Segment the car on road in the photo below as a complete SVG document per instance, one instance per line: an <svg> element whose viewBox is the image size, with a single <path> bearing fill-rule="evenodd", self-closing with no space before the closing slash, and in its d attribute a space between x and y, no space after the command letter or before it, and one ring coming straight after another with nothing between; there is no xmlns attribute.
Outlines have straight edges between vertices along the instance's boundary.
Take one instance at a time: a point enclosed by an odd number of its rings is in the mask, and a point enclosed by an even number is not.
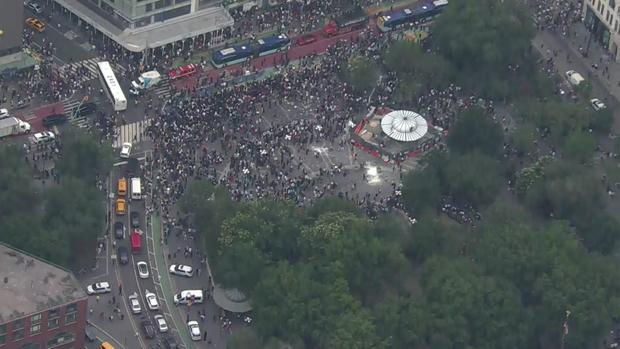
<svg viewBox="0 0 620 349"><path fill-rule="evenodd" d="M44 31L46 26L45 25L43 22L38 19L33 17L30 17L26 19L25 23L30 27L38 32L42 32Z"/></svg>
<svg viewBox="0 0 620 349"><path fill-rule="evenodd" d="M172 274L180 276L191 277L193 276L193 268L190 266L179 264L171 264L169 268L169 272Z"/></svg>
<svg viewBox="0 0 620 349"><path fill-rule="evenodd" d="M139 228L140 226L140 220L139 213L136 211L131 211L130 215L130 219L132 228Z"/></svg>
<svg viewBox="0 0 620 349"><path fill-rule="evenodd" d="M88 285L86 289L87 293L87 294L91 295L107 293L111 292L111 288L109 283L107 282L99 282L91 285Z"/></svg>
<svg viewBox="0 0 620 349"><path fill-rule="evenodd" d="M129 261L129 253L127 248L123 246L119 246L117 250L117 257L119 260L121 265L122 264L127 264Z"/></svg>
<svg viewBox="0 0 620 349"><path fill-rule="evenodd" d="M200 341L201 339L201 333L198 322L194 320L187 322L187 324L190 336L193 341Z"/></svg>
<svg viewBox="0 0 620 349"><path fill-rule="evenodd" d="M126 142L122 144L121 152L120 153L120 158L128 159L130 156L131 155L132 143Z"/></svg>
<svg viewBox="0 0 620 349"><path fill-rule="evenodd" d="M10 117L10 113L9 113L8 109L2 108L0 110L0 120L3 119Z"/></svg>
<svg viewBox="0 0 620 349"><path fill-rule="evenodd" d="M175 338L172 336L168 335L163 338L164 349L178 349L179 347L177 343Z"/></svg>
<svg viewBox="0 0 620 349"><path fill-rule="evenodd" d="M597 98L593 98L595 99L591 99L590 102L592 107L595 111L599 111L607 108L603 101Z"/></svg>
<svg viewBox="0 0 620 349"><path fill-rule="evenodd" d="M317 41L317 37L315 35L311 34L307 34L297 38L296 41L297 46L302 46L307 45L313 43Z"/></svg>
<svg viewBox="0 0 620 349"><path fill-rule="evenodd" d="M151 293L148 289L146 290L145 291L145 297L146 303L149 309L152 310L157 310L159 309L159 305L156 294L152 292Z"/></svg>
<svg viewBox="0 0 620 349"><path fill-rule="evenodd" d="M131 294L128 298L132 312L132 313L136 314L140 314L141 312L141 308L138 295L135 291L133 294Z"/></svg>
<svg viewBox="0 0 620 349"><path fill-rule="evenodd" d="M35 133L32 137L31 139L33 144L41 144L53 141L56 137L54 133L50 131L42 131L44 132Z"/></svg>
<svg viewBox="0 0 620 349"><path fill-rule="evenodd" d="M126 203L125 199L121 198L118 198L116 201L116 215L125 215L127 207L126 208Z"/></svg>
<svg viewBox="0 0 620 349"><path fill-rule="evenodd" d="M151 339L155 337L156 333L155 327L151 321L147 319L148 320L143 320L141 323L142 328L147 339Z"/></svg>
<svg viewBox="0 0 620 349"><path fill-rule="evenodd" d="M116 239L124 239L126 230L122 222L118 221L114 223L114 234Z"/></svg>
<svg viewBox="0 0 620 349"><path fill-rule="evenodd" d="M34 12L38 14L39 14L43 12L43 8L38 3L34 1L29 1L31 2L23 2L26 4L27 8L31 9Z"/></svg>
<svg viewBox="0 0 620 349"><path fill-rule="evenodd" d="M143 261L140 261L136 263L136 264L139 275L139 276L141 279L145 279L149 277L149 272L148 265L147 263Z"/></svg>
<svg viewBox="0 0 620 349"><path fill-rule="evenodd" d="M154 319L157 325L159 332L162 333L168 332L169 329L166 321L164 316L160 314L158 314L154 316Z"/></svg>
<svg viewBox="0 0 620 349"><path fill-rule="evenodd" d="M54 114L48 116L43 119L43 126L49 128L58 125L64 124L68 120L66 115L62 114Z"/></svg>
<svg viewBox="0 0 620 349"><path fill-rule="evenodd" d="M171 70L168 73L168 77L171 79L177 79L192 75L192 74L196 73L197 68L195 64L187 64Z"/></svg>
<svg viewBox="0 0 620 349"><path fill-rule="evenodd" d="M73 111L74 115L77 116L84 116L88 115L93 114L97 111L97 107L95 103L89 102L87 103L83 103L78 109Z"/></svg>

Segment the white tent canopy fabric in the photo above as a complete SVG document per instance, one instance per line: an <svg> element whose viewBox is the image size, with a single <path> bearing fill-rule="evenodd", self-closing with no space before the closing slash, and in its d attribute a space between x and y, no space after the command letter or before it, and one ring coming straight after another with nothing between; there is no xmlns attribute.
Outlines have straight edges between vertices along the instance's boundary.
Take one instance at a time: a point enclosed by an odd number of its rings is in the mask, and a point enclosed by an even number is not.
<svg viewBox="0 0 620 349"><path fill-rule="evenodd" d="M420 115L412 111L402 110L397 110L389 113L384 116L381 121L381 127L383 132L389 137L398 141L407 142L412 142L420 139L428 132L428 125L425 119Z"/></svg>

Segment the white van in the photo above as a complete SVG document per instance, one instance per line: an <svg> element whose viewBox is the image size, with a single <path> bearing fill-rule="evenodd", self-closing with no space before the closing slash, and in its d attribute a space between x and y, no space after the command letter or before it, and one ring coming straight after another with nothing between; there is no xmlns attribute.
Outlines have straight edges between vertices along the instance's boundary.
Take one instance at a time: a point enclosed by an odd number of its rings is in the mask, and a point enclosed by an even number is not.
<svg viewBox="0 0 620 349"><path fill-rule="evenodd" d="M174 295L174 301L175 305L184 304L188 304L191 299L193 304L198 303L203 303L203 291L201 290L185 290L180 293Z"/></svg>
<svg viewBox="0 0 620 349"><path fill-rule="evenodd" d="M141 179L138 177L134 178L131 178L131 199L134 200L138 200L142 199L142 195L141 190L142 189L141 184Z"/></svg>

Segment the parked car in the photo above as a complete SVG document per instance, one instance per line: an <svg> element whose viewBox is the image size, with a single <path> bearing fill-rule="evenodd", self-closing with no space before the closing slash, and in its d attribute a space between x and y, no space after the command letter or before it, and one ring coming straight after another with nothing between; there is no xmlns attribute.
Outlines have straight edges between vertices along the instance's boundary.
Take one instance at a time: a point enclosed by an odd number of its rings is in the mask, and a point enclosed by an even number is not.
<svg viewBox="0 0 620 349"><path fill-rule="evenodd" d="M30 17L26 19L25 23L31 28L37 31L38 32L42 32L44 31L46 26L45 25L43 22L38 19L33 17Z"/></svg>
<svg viewBox="0 0 620 349"><path fill-rule="evenodd" d="M27 3L27 7L37 14L39 14L43 12L43 8L36 2L35 1L31 1Z"/></svg>
<svg viewBox="0 0 620 349"><path fill-rule="evenodd" d="M193 341L200 341L201 339L201 333L198 322L193 320L194 321L189 321L187 324L190 336Z"/></svg>
<svg viewBox="0 0 620 349"><path fill-rule="evenodd" d="M9 113L8 109L2 108L0 110L0 120L3 119L10 117L10 113Z"/></svg>
<svg viewBox="0 0 620 349"><path fill-rule="evenodd" d="M143 320L141 323L145 336L147 339L151 339L155 337L156 333L155 329L152 322L149 320Z"/></svg>
<svg viewBox="0 0 620 349"><path fill-rule="evenodd" d="M169 335L168 335L163 338L164 349L178 349L179 347L177 343L175 338Z"/></svg>
<svg viewBox="0 0 620 349"><path fill-rule="evenodd" d="M136 211L132 211L130 214L130 219L132 228L139 228L140 226L140 220L139 213Z"/></svg>
<svg viewBox="0 0 620 349"><path fill-rule="evenodd" d="M171 70L168 73L169 80L170 79L177 79L192 75L192 74L196 73L197 67L196 65L192 64L187 64Z"/></svg>
<svg viewBox="0 0 620 349"><path fill-rule="evenodd" d="M44 132L35 133L32 137L31 139L33 144L41 144L53 141L56 137L54 133L50 131L42 131Z"/></svg>
<svg viewBox="0 0 620 349"><path fill-rule="evenodd" d="M114 223L114 230L115 238L118 239L124 239L125 235L125 228L122 222L118 221Z"/></svg>
<svg viewBox="0 0 620 349"><path fill-rule="evenodd" d="M146 291L145 289L145 297L146 303L147 305L150 310L157 310L159 309L159 305L157 297L155 293L151 292L147 289Z"/></svg>
<svg viewBox="0 0 620 349"><path fill-rule="evenodd" d="M599 111L605 109L606 109L606 105L600 99L596 98L590 100L592 107L595 111Z"/></svg>
<svg viewBox="0 0 620 349"><path fill-rule="evenodd" d="M67 119L68 119L66 115L62 114L54 114L48 116L43 119L43 123L44 127L48 127L48 128L53 126L62 124L66 123Z"/></svg>
<svg viewBox="0 0 620 349"><path fill-rule="evenodd" d="M169 271L171 274L188 277L192 277L193 275L193 268L190 266L179 264L173 264L169 266Z"/></svg>
<svg viewBox="0 0 620 349"><path fill-rule="evenodd" d="M159 332L162 333L168 332L169 329L166 321L164 316L160 314L158 314L154 316L154 319L158 327Z"/></svg>
<svg viewBox="0 0 620 349"><path fill-rule="evenodd" d="M119 246L117 250L117 257L119 260L120 264L127 264L129 261L129 253L127 248L123 246Z"/></svg>
<svg viewBox="0 0 620 349"><path fill-rule="evenodd" d="M306 34L297 38L296 41L297 46L302 46L307 45L313 43L317 41L317 37L314 35L310 34Z"/></svg>
<svg viewBox="0 0 620 349"><path fill-rule="evenodd" d="M138 295L135 291L133 294L132 294L128 297L132 313L136 314L140 314L141 312L141 308Z"/></svg>
<svg viewBox="0 0 620 349"><path fill-rule="evenodd" d="M136 263L136 264L139 275L140 278L145 279L149 277L149 272L148 265L147 263L143 261L140 261Z"/></svg>
<svg viewBox="0 0 620 349"><path fill-rule="evenodd" d="M100 282L89 285L88 285L86 290L88 295L100 294L107 293L111 292L111 288L109 283L107 282Z"/></svg>
<svg viewBox="0 0 620 349"><path fill-rule="evenodd" d="M128 159L130 156L132 147L132 143L126 142L127 143L123 143L122 146L120 154L120 158Z"/></svg>

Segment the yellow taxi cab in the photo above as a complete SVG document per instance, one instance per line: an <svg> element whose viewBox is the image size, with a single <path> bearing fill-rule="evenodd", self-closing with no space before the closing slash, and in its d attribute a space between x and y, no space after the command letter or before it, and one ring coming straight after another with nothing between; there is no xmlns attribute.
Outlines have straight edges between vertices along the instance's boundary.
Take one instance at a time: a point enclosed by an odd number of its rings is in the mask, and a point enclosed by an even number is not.
<svg viewBox="0 0 620 349"><path fill-rule="evenodd" d="M127 192L127 182L126 178L123 177L118 180L117 190L119 196L125 196Z"/></svg>
<svg viewBox="0 0 620 349"><path fill-rule="evenodd" d="M107 342L102 342L104 343L101 343L100 349L114 349L114 348L111 344Z"/></svg>
<svg viewBox="0 0 620 349"><path fill-rule="evenodd" d="M118 198L116 202L116 214L119 215L125 215L126 213L126 203L125 199L121 198Z"/></svg>
<svg viewBox="0 0 620 349"><path fill-rule="evenodd" d="M25 20L26 24L33 29L34 29L39 32L43 32L45 29L45 24L37 18L30 17Z"/></svg>

